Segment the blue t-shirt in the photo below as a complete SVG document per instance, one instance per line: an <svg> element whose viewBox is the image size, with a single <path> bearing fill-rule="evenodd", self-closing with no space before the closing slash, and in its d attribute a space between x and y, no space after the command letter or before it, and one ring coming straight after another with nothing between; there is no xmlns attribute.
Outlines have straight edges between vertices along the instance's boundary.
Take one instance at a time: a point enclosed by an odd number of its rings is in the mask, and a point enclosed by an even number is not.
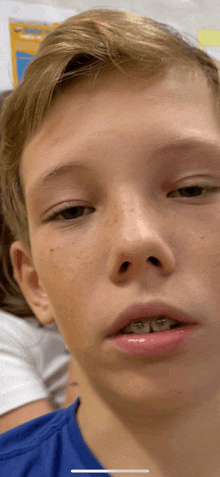
<svg viewBox="0 0 220 477"><path fill-rule="evenodd" d="M72 405L65 409L60 409L23 424L0 435L0 477L75 477L97 477L101 474L104 477L110 477L107 472L99 473L82 473L81 470L105 470L92 453L84 441L77 423L75 414L80 402L79 396ZM80 470L78 472L71 473L71 470Z"/></svg>

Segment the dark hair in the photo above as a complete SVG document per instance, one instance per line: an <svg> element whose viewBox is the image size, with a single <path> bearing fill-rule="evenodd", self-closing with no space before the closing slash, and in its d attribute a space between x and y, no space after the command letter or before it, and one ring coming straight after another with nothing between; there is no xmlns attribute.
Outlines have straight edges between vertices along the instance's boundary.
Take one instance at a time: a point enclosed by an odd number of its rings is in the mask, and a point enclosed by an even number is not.
<svg viewBox="0 0 220 477"><path fill-rule="evenodd" d="M33 313L26 302L16 281L13 276L13 270L9 254L10 246L14 240L13 235L10 229L4 220L4 216L2 211L1 202L0 203L0 309L18 316L23 317L32 316ZM0 113L2 108L4 101L12 92L12 90L8 90L0 94ZM0 126L0 143L1 141L1 124Z"/></svg>

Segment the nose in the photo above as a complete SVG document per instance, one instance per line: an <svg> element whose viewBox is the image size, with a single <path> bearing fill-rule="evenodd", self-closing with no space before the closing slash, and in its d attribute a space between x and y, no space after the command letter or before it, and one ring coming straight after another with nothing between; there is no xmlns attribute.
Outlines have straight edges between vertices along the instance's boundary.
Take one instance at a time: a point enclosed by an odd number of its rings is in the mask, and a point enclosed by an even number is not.
<svg viewBox="0 0 220 477"><path fill-rule="evenodd" d="M114 225L111 223L110 242L110 252L108 262L108 275L113 282L121 282L126 281L137 275L147 276L150 270L163 276L166 276L174 272L175 266L175 257L170 244L168 242L170 223L169 218L161 211L151 206L143 205L137 205L130 208L131 200L128 206L124 205L114 213Z"/></svg>

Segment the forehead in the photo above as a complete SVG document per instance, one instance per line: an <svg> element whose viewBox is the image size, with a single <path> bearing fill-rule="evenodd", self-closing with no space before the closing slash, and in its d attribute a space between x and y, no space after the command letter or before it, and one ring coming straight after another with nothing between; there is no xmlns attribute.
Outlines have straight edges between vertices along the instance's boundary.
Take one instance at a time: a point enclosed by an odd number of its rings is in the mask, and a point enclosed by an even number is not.
<svg viewBox="0 0 220 477"><path fill-rule="evenodd" d="M20 171L25 192L31 190L35 182L54 165L65 163L67 158L85 158L85 150L89 164L110 141L117 146L121 140L125 142L132 137L138 144L145 136L146 142L145 147L150 147L150 141L158 138L162 145L181 135L184 128L189 131L202 129L209 136L217 127L217 113L212 95L207 86L206 79L200 72L189 74L182 74L178 71L168 72L164 78L147 80L143 77L126 75L118 71L102 74L95 79L89 78L77 84L71 84L56 97L49 111L40 128L26 145L22 157Z"/></svg>
<svg viewBox="0 0 220 477"><path fill-rule="evenodd" d="M62 90L53 100L52 105L38 131L31 140L32 146L48 141L54 135L63 128L65 121L71 129L73 125L69 123L71 116L74 120L75 130L81 124L86 127L90 120L92 121L95 115L99 115L101 121L103 116L108 116L111 109L117 108L117 114L121 109L121 105L123 105L122 115L126 115L126 108L133 111L133 114L137 116L141 101L145 100L143 107L165 107L172 103L173 99L180 100L179 105L181 109L183 101L190 102L193 97L193 105L197 104L202 109L206 108L208 103L213 103L213 98L207 86L207 81L204 75L199 71L194 69L190 72L188 67L183 67L178 70L174 68L165 74L163 78L158 78L146 79L141 71L139 76L138 71L123 73L117 70L98 74L95 77L85 78L75 83L71 83ZM114 122L119 122L118 115L115 114Z"/></svg>

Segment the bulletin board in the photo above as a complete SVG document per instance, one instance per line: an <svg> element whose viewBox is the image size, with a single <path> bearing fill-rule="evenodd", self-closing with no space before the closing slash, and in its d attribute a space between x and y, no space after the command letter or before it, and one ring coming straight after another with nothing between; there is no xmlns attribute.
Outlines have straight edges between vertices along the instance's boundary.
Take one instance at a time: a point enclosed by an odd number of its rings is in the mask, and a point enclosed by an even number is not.
<svg viewBox="0 0 220 477"><path fill-rule="evenodd" d="M215 58L216 60L220 61L220 31L218 30L199 29L198 35L199 47L204 50L211 56Z"/></svg>
<svg viewBox="0 0 220 477"><path fill-rule="evenodd" d="M33 21L28 22L28 23L20 21L14 21L10 18L9 22L10 34L11 50L12 66L13 76L13 80L14 88L21 81L24 73L25 68L35 55L38 49L40 44L47 35L55 28L60 24L58 23L45 23L41 24Z"/></svg>

